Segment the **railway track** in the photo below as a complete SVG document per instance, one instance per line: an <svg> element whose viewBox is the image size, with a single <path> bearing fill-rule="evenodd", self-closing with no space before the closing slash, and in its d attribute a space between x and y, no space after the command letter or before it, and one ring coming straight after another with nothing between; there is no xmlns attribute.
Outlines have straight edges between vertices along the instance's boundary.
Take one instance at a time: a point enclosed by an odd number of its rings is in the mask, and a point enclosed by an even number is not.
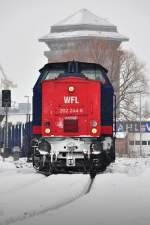
<svg viewBox="0 0 150 225"><path fill-rule="evenodd" d="M94 179L91 179L90 176L89 176L86 183L84 185L82 189L82 190L75 192L77 193L72 193L70 197L66 199L62 200L59 201L61 202L57 202L51 205L42 206L42 208L40 209L34 209L27 211L29 210L24 211L18 215L14 216L11 216L3 221L4 222L0 222L0 225L7 225L23 221L34 217L40 215L47 213L51 211L57 210L63 207L67 206L72 203L78 200L88 194L89 194L92 188L93 182L94 184ZM51 179L51 176L44 179L48 179L50 181L49 179ZM53 182L54 182L53 178L52 181Z"/></svg>

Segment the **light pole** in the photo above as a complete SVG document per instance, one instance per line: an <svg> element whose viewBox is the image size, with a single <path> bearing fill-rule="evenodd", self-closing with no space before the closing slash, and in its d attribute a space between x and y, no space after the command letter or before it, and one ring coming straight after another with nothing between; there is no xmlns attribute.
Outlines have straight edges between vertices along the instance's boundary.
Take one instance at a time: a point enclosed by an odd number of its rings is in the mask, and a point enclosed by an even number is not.
<svg viewBox="0 0 150 225"><path fill-rule="evenodd" d="M143 92L145 93L139 92L140 98L140 156L142 157L143 156L142 147L142 132L141 127L142 113L142 94L145 95L150 95L150 93L148 92Z"/></svg>
<svg viewBox="0 0 150 225"><path fill-rule="evenodd" d="M139 94L140 97L139 102L140 100L139 105L140 109L139 113L140 111L139 115L140 123L140 128L139 126L140 130L140 156L142 157L143 156L142 147L142 131L141 127L142 123L141 125L142 121L142 95L150 95L150 93L148 92L144 92L141 91L137 92L127 92L130 94Z"/></svg>
<svg viewBox="0 0 150 225"><path fill-rule="evenodd" d="M26 110L27 108L26 115L26 121L27 123L30 122L30 114L29 109L30 111L29 104L29 96L26 95L23 97L27 98L27 105Z"/></svg>
<svg viewBox="0 0 150 225"><path fill-rule="evenodd" d="M142 153L142 138L141 125L142 115L142 111L141 98L142 93L140 92L139 91L140 97L140 154L141 158L143 154Z"/></svg>
<svg viewBox="0 0 150 225"><path fill-rule="evenodd" d="M142 135L141 128L142 114L142 107L141 100L142 92L140 91L141 92L136 92L132 91L134 92L130 91L132 92L126 92L129 94L139 94L140 96L140 113L139 117L140 121L140 155L142 158Z"/></svg>
<svg viewBox="0 0 150 225"><path fill-rule="evenodd" d="M8 147L8 107L5 107L5 119L6 117L5 122L5 136L4 147L5 145L4 149L7 149Z"/></svg>
<svg viewBox="0 0 150 225"><path fill-rule="evenodd" d="M25 131L26 129L25 134L25 141L27 157L27 161L29 161L30 155L30 111L29 113L30 109L29 101L29 97L30 96L26 95L23 97L27 98L27 105L26 110L27 108L26 117L26 124L25 128L26 126Z"/></svg>

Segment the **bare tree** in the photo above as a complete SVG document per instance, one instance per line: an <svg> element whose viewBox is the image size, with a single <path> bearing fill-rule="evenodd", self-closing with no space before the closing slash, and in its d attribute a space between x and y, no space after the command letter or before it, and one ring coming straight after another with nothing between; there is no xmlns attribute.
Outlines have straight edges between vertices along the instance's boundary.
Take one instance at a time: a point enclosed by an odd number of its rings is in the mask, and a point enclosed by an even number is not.
<svg viewBox="0 0 150 225"><path fill-rule="evenodd" d="M150 107L148 102L145 102L144 104L143 115L142 113L142 118L147 119L149 120L150 118Z"/></svg>
<svg viewBox="0 0 150 225"><path fill-rule="evenodd" d="M114 87L117 98L117 106L118 116L123 119L134 119L139 116L138 103L137 98L139 98L139 94L144 92L146 88L145 65L139 61L134 53L129 51L122 50L117 43L109 43L105 41L100 41L96 39L92 39L90 45L90 55L95 60L93 61L102 65L108 69L108 75Z"/></svg>
<svg viewBox="0 0 150 225"><path fill-rule="evenodd" d="M144 64L139 61L134 53L127 51L122 50L119 46L120 43L101 40L94 38L90 40L82 40L77 42L72 49L64 53L61 57L66 60L72 60L72 59L81 61L98 63L102 65L108 69L108 74L109 78L113 85L117 96L117 102L118 116L124 119L135 119L138 115L137 105L135 100L140 92L144 92L146 85L144 72L145 68Z"/></svg>
<svg viewBox="0 0 150 225"><path fill-rule="evenodd" d="M135 119L138 115L139 117L139 111L137 106L139 105L139 101L137 101L137 98L140 98L138 94L144 93L146 86L145 72L145 68L144 64L140 62L137 58L134 53L125 51L121 54L120 59L120 84L117 91L119 92L119 97L117 103L117 107L119 107L120 111L120 117L127 119Z"/></svg>

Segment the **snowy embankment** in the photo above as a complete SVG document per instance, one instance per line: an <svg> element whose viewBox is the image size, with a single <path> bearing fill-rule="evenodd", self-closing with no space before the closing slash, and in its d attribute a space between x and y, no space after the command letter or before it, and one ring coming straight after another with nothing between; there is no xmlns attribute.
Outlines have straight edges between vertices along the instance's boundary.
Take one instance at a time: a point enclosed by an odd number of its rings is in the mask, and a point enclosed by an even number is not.
<svg viewBox="0 0 150 225"><path fill-rule="evenodd" d="M86 225L150 225L150 215L149 211L150 205L150 159L117 159L115 163L110 166L105 173L100 174L96 177L91 190L86 196L84 194L89 183L89 176L80 174L72 175L54 175L47 177L36 173L29 164L19 161L16 168L13 162L4 162L0 161L0 184L0 203L0 225L6 225L10 224L21 225L50 225L48 224L57 225L75 225L79 224Z"/></svg>
<svg viewBox="0 0 150 225"><path fill-rule="evenodd" d="M86 192L89 181L89 176L77 175L54 175L47 177L43 175L34 173L32 168L27 168L28 164L19 162L14 164L13 161L8 161L2 162L1 160L0 167L0 197L1 201L0 208L0 224L10 224L18 221L20 223L21 221L31 217L37 216L52 210L55 210L65 205L70 203L81 196ZM23 172L28 170L28 174Z"/></svg>

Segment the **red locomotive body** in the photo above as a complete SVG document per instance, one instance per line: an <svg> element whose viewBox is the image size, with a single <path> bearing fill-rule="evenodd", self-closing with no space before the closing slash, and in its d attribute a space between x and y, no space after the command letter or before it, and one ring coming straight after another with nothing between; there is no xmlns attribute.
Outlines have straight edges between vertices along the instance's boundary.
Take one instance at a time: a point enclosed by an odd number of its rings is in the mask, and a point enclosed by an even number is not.
<svg viewBox="0 0 150 225"><path fill-rule="evenodd" d="M114 90L107 76L107 70L100 65L91 63L76 62L72 62L54 63L50 63L44 66L40 71L40 75L33 89L33 137L32 142L33 162L33 166L38 170L49 174L59 172L71 172L69 171L89 173L93 177L99 172L103 171L111 162L115 160L115 138L113 134L113 122L114 118L113 109L114 108L113 103Z"/></svg>
<svg viewBox="0 0 150 225"><path fill-rule="evenodd" d="M65 137L70 136L77 136L75 137L82 136L91 136L96 137L100 136L101 129L100 126L100 103L101 105L100 96L100 81L85 79L83 79L76 77L69 76L68 78L63 78L55 80L47 80L43 81L42 86L42 136L52 137L57 136L55 137L61 136Z"/></svg>

